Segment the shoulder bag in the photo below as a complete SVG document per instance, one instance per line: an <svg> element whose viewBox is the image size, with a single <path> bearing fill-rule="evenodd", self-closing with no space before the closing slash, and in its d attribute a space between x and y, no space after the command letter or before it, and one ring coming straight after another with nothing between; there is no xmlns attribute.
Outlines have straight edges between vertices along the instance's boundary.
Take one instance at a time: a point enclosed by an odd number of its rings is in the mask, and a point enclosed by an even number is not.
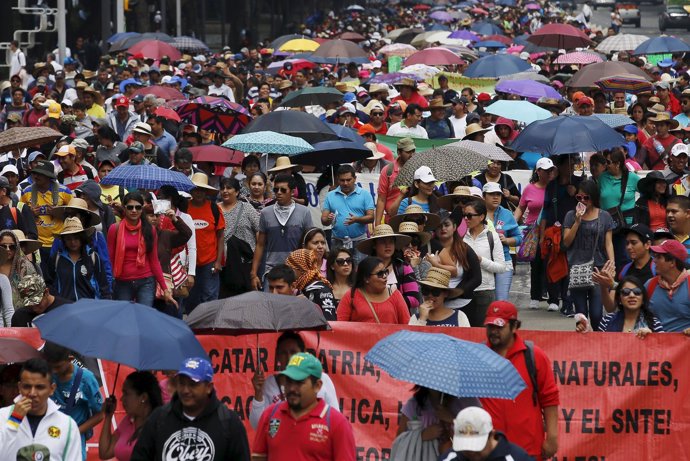
<svg viewBox="0 0 690 461"><path fill-rule="evenodd" d="M570 268L570 276L568 288L570 290L587 289L595 286L592 277L594 265L594 256L596 254L601 227L601 220L600 222L601 211L600 210L597 219L597 233L594 242L591 260L585 263L573 265Z"/></svg>
<svg viewBox="0 0 690 461"><path fill-rule="evenodd" d="M362 296L366 301L371 310L373 316L376 321L377 325L381 323L375 310L372 304L368 299L364 292L360 290L358 290Z"/></svg>
<svg viewBox="0 0 690 461"><path fill-rule="evenodd" d="M613 233L617 233L621 231L626 225L625 216L621 209L625 197L627 185L628 175L624 175L621 182L621 195L619 205L606 210L611 216L613 220L613 227L612 229Z"/></svg>

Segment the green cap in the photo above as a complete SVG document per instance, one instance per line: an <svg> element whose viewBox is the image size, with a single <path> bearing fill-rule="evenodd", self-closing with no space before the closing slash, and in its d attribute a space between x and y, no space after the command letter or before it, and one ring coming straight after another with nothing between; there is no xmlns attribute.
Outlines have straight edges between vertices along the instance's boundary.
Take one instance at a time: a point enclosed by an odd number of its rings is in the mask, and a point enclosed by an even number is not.
<svg viewBox="0 0 690 461"><path fill-rule="evenodd" d="M306 379L310 376L320 379L322 375L322 366L319 360L314 355L307 353L297 353L291 357L285 369L281 374L282 374L295 381L302 381Z"/></svg>

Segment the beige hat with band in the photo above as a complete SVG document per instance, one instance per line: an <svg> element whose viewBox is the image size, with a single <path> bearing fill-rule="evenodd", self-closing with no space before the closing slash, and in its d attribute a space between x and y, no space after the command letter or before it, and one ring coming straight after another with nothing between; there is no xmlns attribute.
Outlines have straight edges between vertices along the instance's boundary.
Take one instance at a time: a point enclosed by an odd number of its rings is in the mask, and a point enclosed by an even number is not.
<svg viewBox="0 0 690 461"><path fill-rule="evenodd" d="M62 236L69 235L73 235L82 233L89 238L95 231L95 227L88 227L85 229L82 224L80 219L76 217L71 217L64 220L63 230L58 234Z"/></svg>
<svg viewBox="0 0 690 461"><path fill-rule="evenodd" d="M452 298L456 297L460 294L460 290L456 288L450 288L451 273L445 269L433 267L429 269L429 270L423 280L422 280L417 283L430 287L448 290L448 298Z"/></svg>
<svg viewBox="0 0 690 461"><path fill-rule="evenodd" d="M427 232L420 231L417 223L408 221L400 223L398 230L400 234L412 236L416 236L419 238L420 242L418 246L423 246L429 243L431 239L431 233Z"/></svg>
<svg viewBox="0 0 690 461"><path fill-rule="evenodd" d="M395 238L395 245L396 249L402 250L410 243L411 239L409 236L395 233L390 225L384 224L379 224L374 230L372 236L367 239L362 241L357 244L357 249L361 252L368 255L372 254L372 253L376 240L386 238Z"/></svg>
<svg viewBox="0 0 690 461"><path fill-rule="evenodd" d="M389 223L393 229L399 229L400 224L406 221L414 222L418 225L423 226L423 231L431 231L435 229L440 225L441 221L440 217L437 214L425 212L421 206L416 204L412 204L407 206L402 214L396 215L390 218ZM423 218L423 223L421 219L421 218Z"/></svg>
<svg viewBox="0 0 690 461"><path fill-rule="evenodd" d="M197 187L195 188L200 188L205 190L215 192L219 190L213 187L208 184L208 179L209 179L207 175L203 173L194 173L191 178L192 183Z"/></svg>

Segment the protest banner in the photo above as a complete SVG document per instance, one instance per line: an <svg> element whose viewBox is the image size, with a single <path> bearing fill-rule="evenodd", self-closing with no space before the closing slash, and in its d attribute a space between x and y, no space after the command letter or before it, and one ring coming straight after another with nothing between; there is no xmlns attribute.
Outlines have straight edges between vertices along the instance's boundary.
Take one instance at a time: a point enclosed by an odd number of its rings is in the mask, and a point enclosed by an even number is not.
<svg viewBox="0 0 690 461"><path fill-rule="evenodd" d="M484 92L491 94L495 94L495 86L498 80L494 78L473 78L462 76L461 74L448 72L441 72L426 80L433 88L439 88L438 79L439 75L445 75L448 79L448 87L460 93L463 88L472 88L476 94Z"/></svg>

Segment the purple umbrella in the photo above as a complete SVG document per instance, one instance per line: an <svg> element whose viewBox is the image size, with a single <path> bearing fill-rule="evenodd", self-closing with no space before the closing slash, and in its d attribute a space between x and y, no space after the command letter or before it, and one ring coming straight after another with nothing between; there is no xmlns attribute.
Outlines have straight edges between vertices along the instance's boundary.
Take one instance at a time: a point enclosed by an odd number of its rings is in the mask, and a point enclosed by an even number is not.
<svg viewBox="0 0 690 461"><path fill-rule="evenodd" d="M530 3L525 6L525 8L528 10L540 10L541 8L541 6L535 3Z"/></svg>
<svg viewBox="0 0 690 461"><path fill-rule="evenodd" d="M440 22L452 22L453 18L448 12L444 11L435 11L429 15L430 18Z"/></svg>
<svg viewBox="0 0 690 461"><path fill-rule="evenodd" d="M468 30L458 30L451 33L448 38L472 41L480 41L480 37L474 33Z"/></svg>
<svg viewBox="0 0 690 461"><path fill-rule="evenodd" d="M542 97L553 98L560 100L562 97L555 89L550 86L531 80L501 80L495 87L496 90L504 93L513 94L530 99L537 99Z"/></svg>
<svg viewBox="0 0 690 461"><path fill-rule="evenodd" d="M417 76L409 73L396 72L394 73L377 75L368 81L368 83L380 83L391 84L396 83L405 78L410 78L420 82L425 80Z"/></svg>

